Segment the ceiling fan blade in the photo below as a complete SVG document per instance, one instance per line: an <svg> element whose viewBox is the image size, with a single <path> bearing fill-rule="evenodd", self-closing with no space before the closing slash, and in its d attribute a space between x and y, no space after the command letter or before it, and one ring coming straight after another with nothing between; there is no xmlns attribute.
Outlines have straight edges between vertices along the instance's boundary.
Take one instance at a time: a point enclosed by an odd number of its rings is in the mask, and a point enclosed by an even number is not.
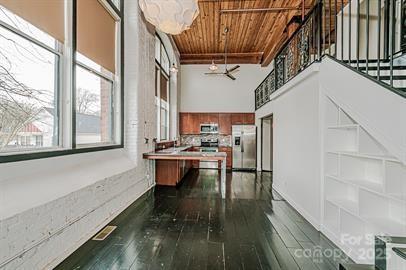
<svg viewBox="0 0 406 270"><path fill-rule="evenodd" d="M222 75L225 73L219 72L207 72L203 74L207 75Z"/></svg>
<svg viewBox="0 0 406 270"><path fill-rule="evenodd" d="M237 70L240 66L241 65L237 65L228 70L229 73L231 73Z"/></svg>
<svg viewBox="0 0 406 270"><path fill-rule="evenodd" d="M236 78L230 74L229 73L225 73L226 76L233 80L236 80Z"/></svg>

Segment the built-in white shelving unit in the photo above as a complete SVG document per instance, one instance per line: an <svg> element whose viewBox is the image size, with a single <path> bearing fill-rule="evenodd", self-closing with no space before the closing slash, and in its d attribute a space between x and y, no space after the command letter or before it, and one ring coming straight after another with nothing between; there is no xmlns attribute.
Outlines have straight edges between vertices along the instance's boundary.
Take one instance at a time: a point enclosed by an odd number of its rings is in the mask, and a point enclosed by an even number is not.
<svg viewBox="0 0 406 270"><path fill-rule="evenodd" d="M373 235L406 236L406 166L395 158L360 125L330 99L326 98L324 141L324 179L323 218L322 231L340 247L346 251L352 258L361 263L372 263L371 258L362 253L366 250L373 250Z"/></svg>

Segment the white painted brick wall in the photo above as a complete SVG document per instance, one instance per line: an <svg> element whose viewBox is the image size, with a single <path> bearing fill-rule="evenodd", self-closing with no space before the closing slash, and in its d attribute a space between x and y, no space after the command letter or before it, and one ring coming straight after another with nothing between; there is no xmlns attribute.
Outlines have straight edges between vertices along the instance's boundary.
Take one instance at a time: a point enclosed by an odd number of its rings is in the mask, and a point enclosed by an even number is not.
<svg viewBox="0 0 406 270"><path fill-rule="evenodd" d="M153 164L142 159L142 153L153 149L152 139L156 132L156 110L154 104L154 33L149 32L143 20L138 7L138 1L126 1L125 14L125 141L125 151L134 164L134 168L104 179L98 179L92 184L49 202L19 213L6 219L0 219L0 269L50 269L55 266L106 224L153 185L154 181L154 175ZM149 138L149 143L145 145L144 138Z"/></svg>

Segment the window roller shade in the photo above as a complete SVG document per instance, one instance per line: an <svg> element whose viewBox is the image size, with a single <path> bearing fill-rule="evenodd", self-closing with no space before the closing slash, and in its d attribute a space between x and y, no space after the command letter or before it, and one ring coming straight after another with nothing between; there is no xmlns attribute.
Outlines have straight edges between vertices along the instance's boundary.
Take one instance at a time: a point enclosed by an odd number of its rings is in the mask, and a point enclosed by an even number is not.
<svg viewBox="0 0 406 270"><path fill-rule="evenodd" d="M47 33L56 39L63 43L65 39L64 34L64 0L0 0L0 5L22 18L43 31Z"/></svg>
<svg viewBox="0 0 406 270"><path fill-rule="evenodd" d="M116 21L98 0L77 0L77 50L85 56L113 73L115 73L116 31Z"/></svg>

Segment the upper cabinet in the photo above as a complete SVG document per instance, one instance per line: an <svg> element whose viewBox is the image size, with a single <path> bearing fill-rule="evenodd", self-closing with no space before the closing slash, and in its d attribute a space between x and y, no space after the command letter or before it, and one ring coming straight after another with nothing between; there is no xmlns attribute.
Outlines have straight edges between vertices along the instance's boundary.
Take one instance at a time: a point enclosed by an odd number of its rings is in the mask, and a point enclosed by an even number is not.
<svg viewBox="0 0 406 270"><path fill-rule="evenodd" d="M240 125L244 124L244 113L232 113L231 116L231 121L232 125Z"/></svg>
<svg viewBox="0 0 406 270"><path fill-rule="evenodd" d="M200 134L200 127L199 114L191 113L180 113L179 122L179 128L180 134Z"/></svg>
<svg viewBox="0 0 406 270"><path fill-rule="evenodd" d="M231 114L231 121L232 125L254 125L255 123L255 114L253 113L235 113Z"/></svg>
<svg viewBox="0 0 406 270"><path fill-rule="evenodd" d="M224 135L228 135L232 133L231 115L232 114L226 113L220 113L219 116L219 133Z"/></svg>
<svg viewBox="0 0 406 270"><path fill-rule="evenodd" d="M218 124L219 122L219 114L217 113L200 113L199 116L200 120L200 124Z"/></svg>
<svg viewBox="0 0 406 270"><path fill-rule="evenodd" d="M196 135L200 134L200 124L210 124L214 123L219 125L219 134L226 135L231 135L232 131L232 125L255 125L255 113L180 113L179 126L180 130L180 134L191 135Z"/></svg>
<svg viewBox="0 0 406 270"><path fill-rule="evenodd" d="M255 113L245 113L244 116L244 124L249 125L255 125Z"/></svg>

